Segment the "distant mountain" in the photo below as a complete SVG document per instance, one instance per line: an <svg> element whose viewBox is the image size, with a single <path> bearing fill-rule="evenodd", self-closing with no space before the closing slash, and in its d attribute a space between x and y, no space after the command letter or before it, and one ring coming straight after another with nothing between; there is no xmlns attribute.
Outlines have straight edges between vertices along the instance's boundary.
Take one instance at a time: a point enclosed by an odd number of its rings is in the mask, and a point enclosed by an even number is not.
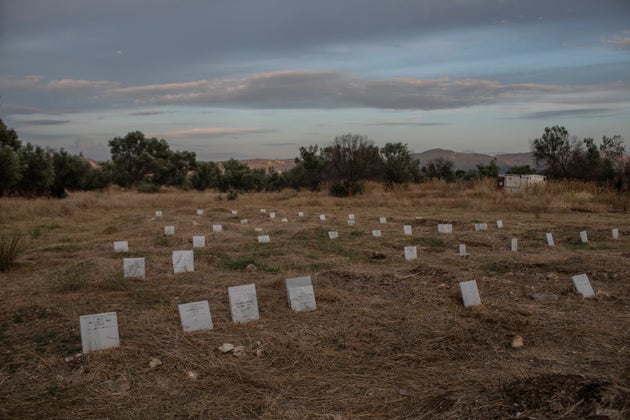
<svg viewBox="0 0 630 420"><path fill-rule="evenodd" d="M425 151L421 153L416 153L412 156L420 161L421 165L424 165L431 160L441 158L454 162L454 170L466 170L475 169L477 164L487 164L495 158L498 166L503 170L513 166L518 166L527 165L534 166L534 160L531 152L490 155L475 153L465 153L437 148Z"/></svg>
<svg viewBox="0 0 630 420"><path fill-rule="evenodd" d="M267 170L274 167L274 170L281 173L291 169L295 166L295 158L292 159L253 159L239 160L239 162L247 165L252 169L263 169Z"/></svg>

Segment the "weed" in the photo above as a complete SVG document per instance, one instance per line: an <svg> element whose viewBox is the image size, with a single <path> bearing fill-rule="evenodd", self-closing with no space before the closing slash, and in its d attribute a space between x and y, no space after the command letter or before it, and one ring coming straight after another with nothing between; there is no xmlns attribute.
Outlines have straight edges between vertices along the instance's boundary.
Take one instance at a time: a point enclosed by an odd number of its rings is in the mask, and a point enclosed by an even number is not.
<svg viewBox="0 0 630 420"><path fill-rule="evenodd" d="M440 238L433 236L419 236L414 239L415 244L419 246L434 248L446 248L450 245L447 242Z"/></svg>
<svg viewBox="0 0 630 420"><path fill-rule="evenodd" d="M91 263L88 261L83 261L69 267L56 273L52 278L52 290L59 292L71 292L85 289L88 285L89 281L90 267Z"/></svg>
<svg viewBox="0 0 630 420"><path fill-rule="evenodd" d="M8 232L4 230L0 232L0 271L4 272L10 270L14 265L16 260L23 251L24 247L22 241L22 235L17 232Z"/></svg>

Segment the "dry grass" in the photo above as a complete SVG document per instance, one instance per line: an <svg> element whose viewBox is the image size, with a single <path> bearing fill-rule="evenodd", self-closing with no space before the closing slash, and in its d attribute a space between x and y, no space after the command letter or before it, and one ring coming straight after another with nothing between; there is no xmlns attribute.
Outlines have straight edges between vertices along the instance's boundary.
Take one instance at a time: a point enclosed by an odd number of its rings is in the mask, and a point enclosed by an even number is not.
<svg viewBox="0 0 630 420"><path fill-rule="evenodd" d="M630 228L624 206L629 197L582 184L552 184L536 192L505 195L486 182L472 186L432 183L386 192L371 184L364 195L343 200L320 193L286 191L270 194L246 194L231 202L213 193L179 192L145 195L121 191L74 194L64 201L0 199L0 227L23 231L27 246L13 270L0 274L0 366L0 418L332 418L583 418L609 408L621 418L630 418ZM117 311L122 347L63 361L81 350L79 315ZM239 326L230 322L226 287L255 282L261 320ZM287 308L284 278L311 274L319 309L310 313L293 313ZM215 329L184 334L176 304L208 299ZM113 253L113 240L129 240L130 255L147 259L147 279L135 280L122 278L122 255ZM207 248L195 249L195 273L172 275L170 255L174 249L192 249L191 236L205 233ZM469 309L462 308L457 282L476 278L483 305ZM573 290L570 276L586 272L599 295L585 300ZM246 355L240 358L216 351L224 342L246 346ZM403 246L418 246L418 261L404 261ZM436 223L453 223L453 235L438 235ZM257 244L257 226L271 237L271 244ZM458 243L467 243L470 259L455 256ZM510 346L516 334L524 337L525 346L516 350ZM175 237L163 237L163 225L176 225ZM544 232L553 232L556 247L545 246ZM489 231L474 232L473 223L488 222ZM509 251L510 238L519 238L519 252ZM278 213L274 221L259 212L260 207ZM587 229L590 243L580 244L579 231ZM552 296L557 300L531 300L532 293ZM355 227L346 225L347 213L356 213ZM402 224L412 224L413 236L403 235ZM620 228L620 239L611 239L611 228ZM223 224L224 232L212 233L212 224ZM150 369L149 360L157 357L163 364ZM332 242L326 235L336 229L340 236ZM371 237L372 229L382 229L382 238ZM497 230L493 222L502 219L506 227ZM388 224L379 225L378 217L387 216ZM154 218L156 209L164 212L163 218Z"/></svg>

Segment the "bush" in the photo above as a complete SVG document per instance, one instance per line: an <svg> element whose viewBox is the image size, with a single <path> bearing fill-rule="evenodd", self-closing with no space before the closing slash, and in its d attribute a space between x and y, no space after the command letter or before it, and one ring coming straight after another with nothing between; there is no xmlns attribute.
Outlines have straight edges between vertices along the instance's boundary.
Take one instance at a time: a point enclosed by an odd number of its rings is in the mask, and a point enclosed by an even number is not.
<svg viewBox="0 0 630 420"><path fill-rule="evenodd" d="M9 233L3 230L0 234L0 271L5 272L12 268L17 258L23 251L22 240L22 235L18 233L14 232Z"/></svg>
<svg viewBox="0 0 630 420"><path fill-rule="evenodd" d="M160 192L160 186L148 181L143 181L138 184L137 188L138 192L145 193L156 193Z"/></svg>
<svg viewBox="0 0 630 420"><path fill-rule="evenodd" d="M236 190L232 189L230 189L227 193L227 200L232 201L232 200L236 200L238 197L238 193Z"/></svg>

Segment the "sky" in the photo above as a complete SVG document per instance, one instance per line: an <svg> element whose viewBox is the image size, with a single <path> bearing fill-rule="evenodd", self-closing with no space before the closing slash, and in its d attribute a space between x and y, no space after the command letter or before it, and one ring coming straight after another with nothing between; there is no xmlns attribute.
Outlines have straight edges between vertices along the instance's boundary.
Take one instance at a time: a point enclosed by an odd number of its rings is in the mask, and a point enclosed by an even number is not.
<svg viewBox="0 0 630 420"><path fill-rule="evenodd" d="M330 144L337 136L349 133L364 135L378 145L400 141L417 153L434 148L494 154L530 151L530 140L541 136L546 126L562 125L579 138L621 135L630 150L630 0L113 0L0 0L0 118L26 142L68 151L99 160L110 159L108 141L137 130L148 136L167 140L173 150L195 151L198 160L216 161L254 158L281 159L297 157L301 146Z"/></svg>

